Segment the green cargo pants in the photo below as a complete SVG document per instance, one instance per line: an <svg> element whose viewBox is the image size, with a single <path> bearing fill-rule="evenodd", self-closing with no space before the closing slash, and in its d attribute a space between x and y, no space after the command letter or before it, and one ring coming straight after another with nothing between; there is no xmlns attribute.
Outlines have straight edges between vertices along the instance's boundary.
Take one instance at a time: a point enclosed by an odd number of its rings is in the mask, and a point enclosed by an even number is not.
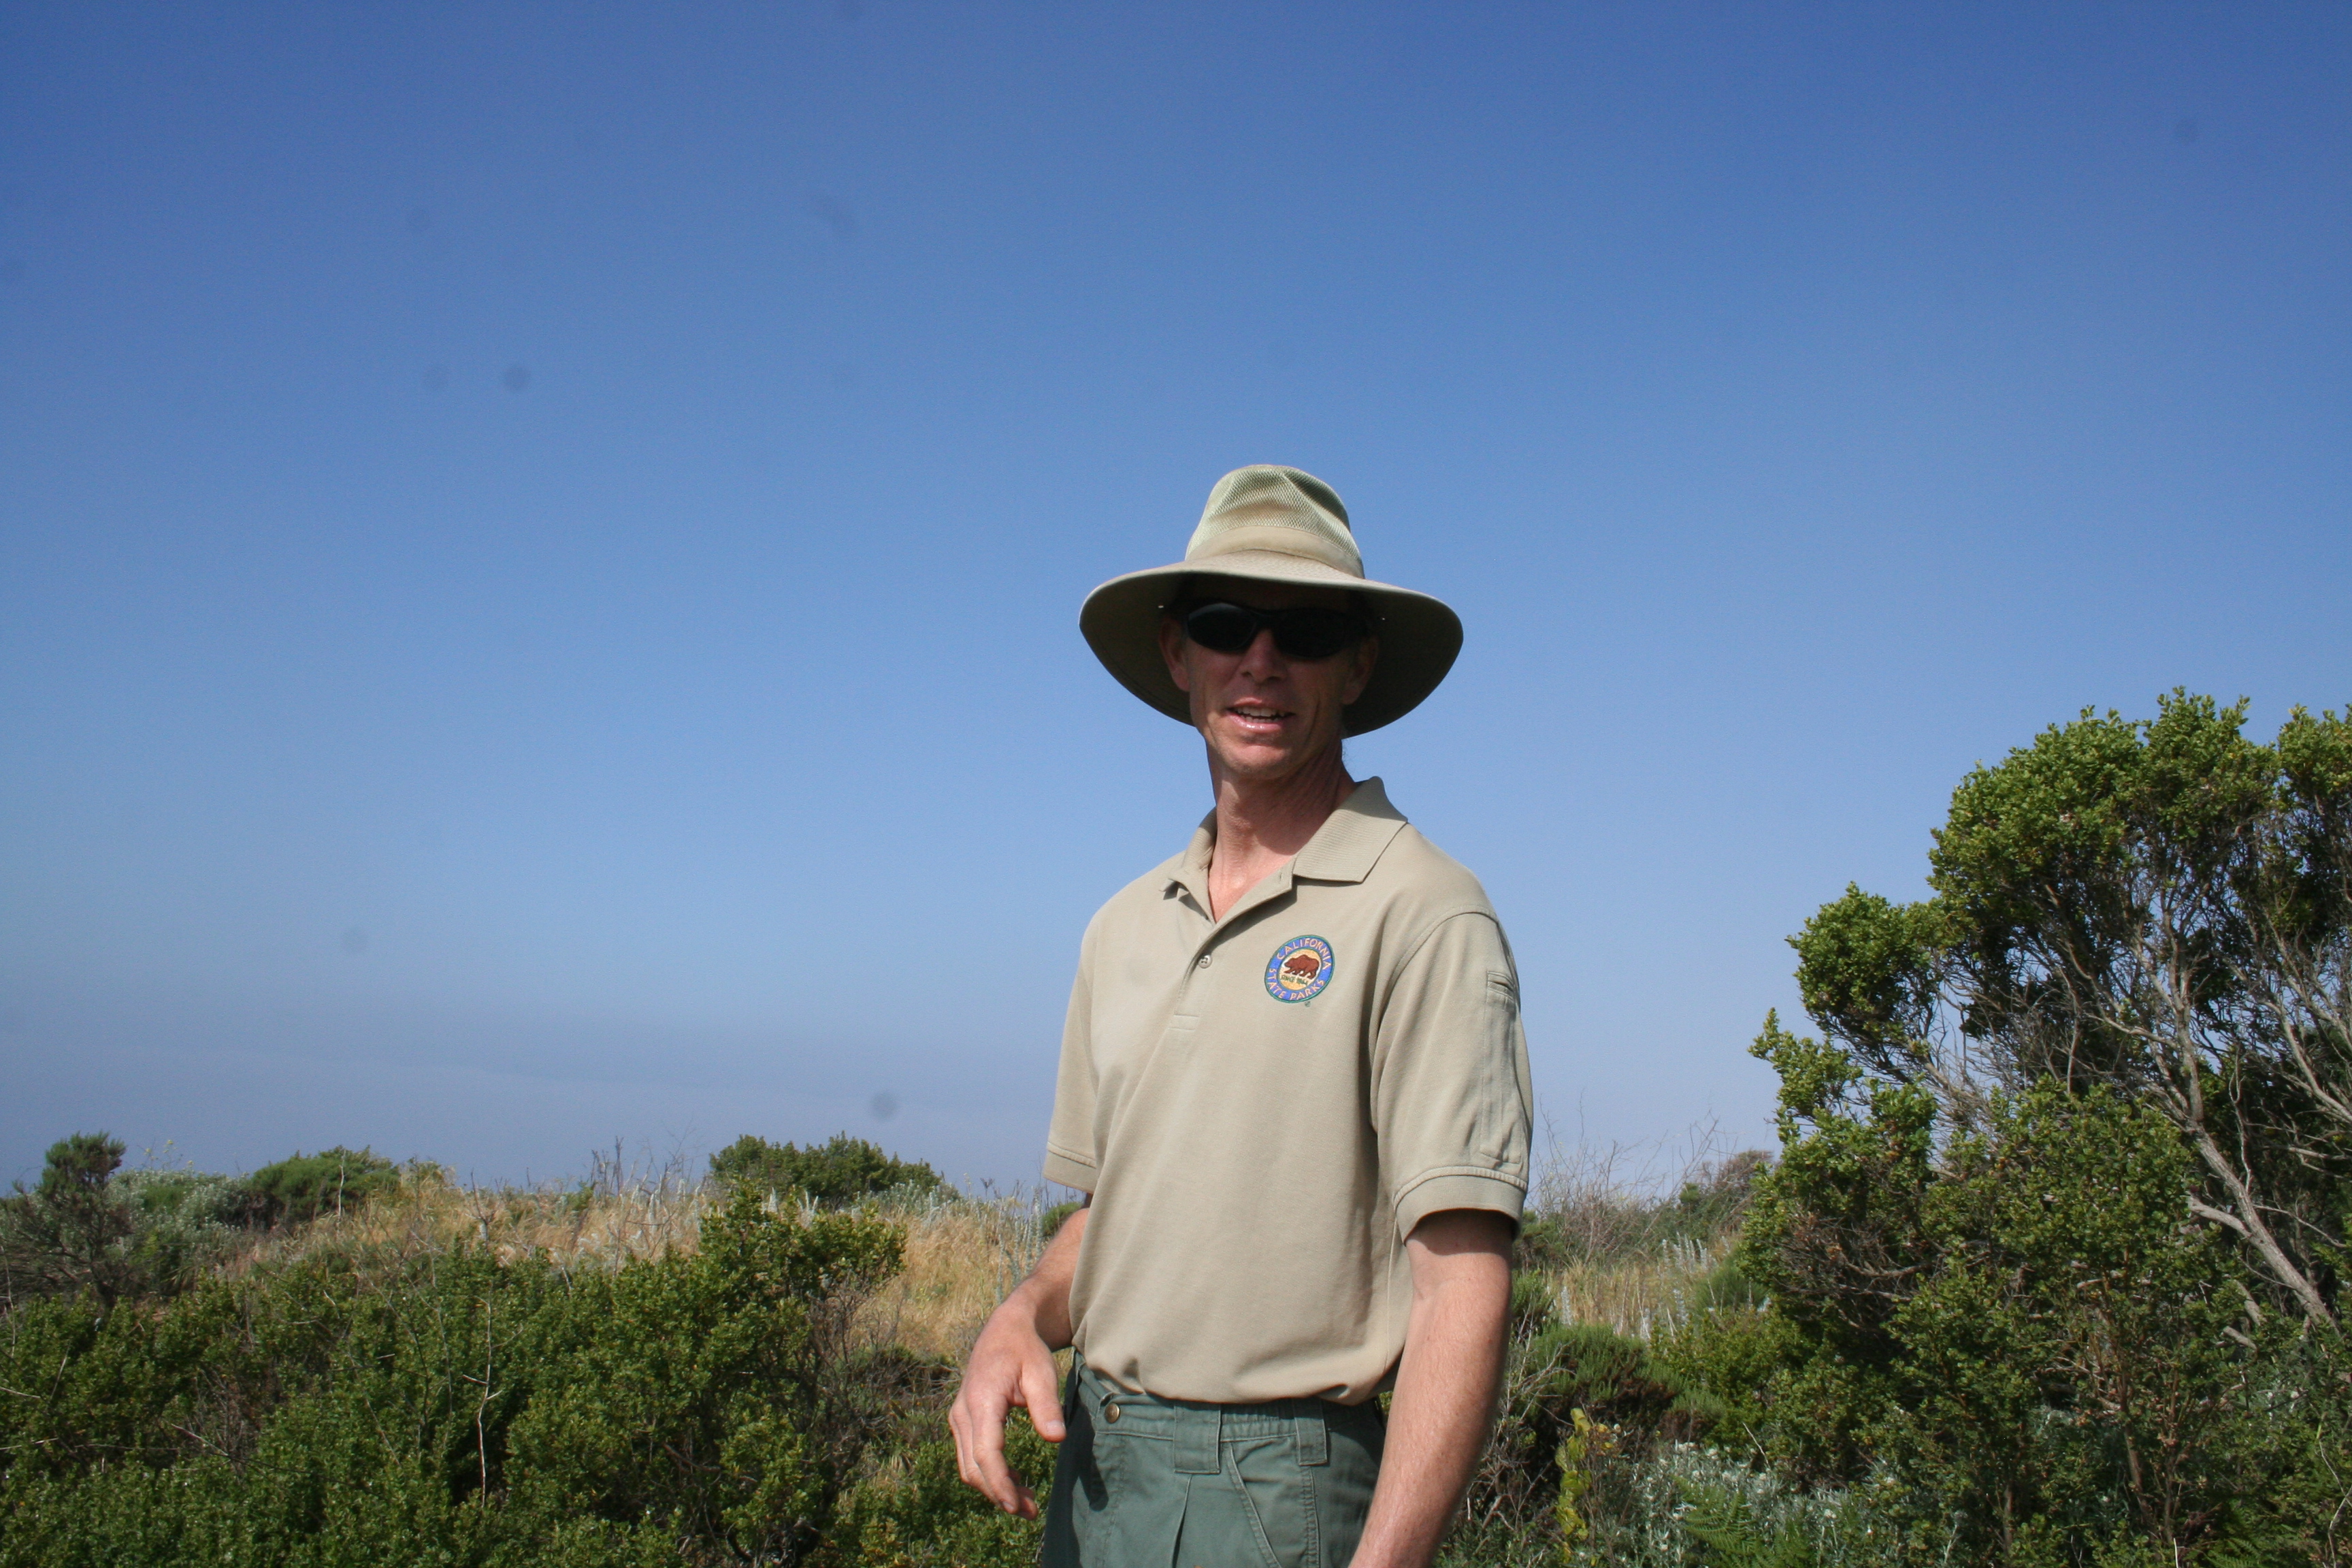
<svg viewBox="0 0 2352 1568"><path fill-rule="evenodd" d="M1369 1509L1383 1447L1384 1419L1375 1402L1349 1407L1313 1398L1221 1405L1128 1394L1075 1361L1063 1400L1067 1434L1060 1447L1045 1526L1043 1568L1344 1568L1353 1556Z"/></svg>

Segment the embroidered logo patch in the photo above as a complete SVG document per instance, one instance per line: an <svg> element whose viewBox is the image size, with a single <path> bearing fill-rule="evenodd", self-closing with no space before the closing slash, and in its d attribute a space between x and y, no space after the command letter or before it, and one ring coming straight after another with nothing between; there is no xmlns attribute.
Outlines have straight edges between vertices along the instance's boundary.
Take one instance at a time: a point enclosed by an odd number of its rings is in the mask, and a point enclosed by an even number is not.
<svg viewBox="0 0 2352 1568"><path fill-rule="evenodd" d="M1269 963L1265 973L1266 989L1278 1002L1304 1003L1320 993L1328 984L1333 972L1333 955L1331 946L1319 936L1298 936L1280 946Z"/></svg>

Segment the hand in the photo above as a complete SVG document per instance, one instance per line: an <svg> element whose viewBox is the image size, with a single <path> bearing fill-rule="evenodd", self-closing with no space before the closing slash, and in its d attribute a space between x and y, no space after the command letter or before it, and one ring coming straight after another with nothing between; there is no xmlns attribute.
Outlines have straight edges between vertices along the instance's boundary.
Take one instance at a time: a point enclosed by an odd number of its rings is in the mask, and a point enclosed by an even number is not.
<svg viewBox="0 0 2352 1568"><path fill-rule="evenodd" d="M1038 1516L1034 1493L1013 1476L1004 1458L1003 1424L1012 1406L1025 1407L1038 1434L1051 1443L1065 1438L1052 1352L1070 1342L1069 1289L1088 1211L1082 1208L1066 1221L1049 1244L1036 1268L992 1315L970 1355L950 1417L961 1479L1005 1511L1028 1520Z"/></svg>
<svg viewBox="0 0 2352 1568"><path fill-rule="evenodd" d="M1013 1476L1005 1458L1003 1427L1010 1408L1016 1405L1028 1409L1033 1426L1047 1441L1059 1442L1065 1435L1056 1390L1053 1353L1035 1329L1033 1316L1017 1292L992 1315L975 1345L950 1415L961 1478L1003 1510L1028 1520L1038 1516L1034 1493Z"/></svg>

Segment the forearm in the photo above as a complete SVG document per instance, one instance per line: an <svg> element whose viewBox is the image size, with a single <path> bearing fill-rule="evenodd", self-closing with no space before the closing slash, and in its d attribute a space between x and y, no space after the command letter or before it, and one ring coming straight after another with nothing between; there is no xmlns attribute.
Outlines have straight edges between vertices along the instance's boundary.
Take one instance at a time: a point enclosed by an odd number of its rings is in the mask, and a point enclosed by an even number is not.
<svg viewBox="0 0 2352 1568"><path fill-rule="evenodd" d="M1431 1216L1455 1222L1457 1249L1439 1257L1417 1256L1415 1298L1391 1402L1381 1474L1354 1568L1426 1568L1475 1471L1491 1425L1507 1337L1509 1292L1508 1222L1495 1215Z"/></svg>
<svg viewBox="0 0 2352 1568"><path fill-rule="evenodd" d="M1082 1206L1067 1218L1048 1242L1036 1266L1007 1299L1000 1312L1009 1309L1022 1315L1049 1350L1060 1351L1071 1344L1074 1333L1070 1303L1071 1288L1089 1210Z"/></svg>

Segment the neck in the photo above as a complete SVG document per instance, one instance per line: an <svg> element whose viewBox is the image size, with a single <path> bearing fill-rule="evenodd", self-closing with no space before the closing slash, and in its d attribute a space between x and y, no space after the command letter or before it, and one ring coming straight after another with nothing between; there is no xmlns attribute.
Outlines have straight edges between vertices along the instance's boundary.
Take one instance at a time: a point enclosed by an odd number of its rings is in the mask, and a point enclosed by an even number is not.
<svg viewBox="0 0 2352 1568"><path fill-rule="evenodd" d="M1211 760L1217 829L1213 879L1224 886L1246 888L1283 861L1296 855L1356 786L1344 766L1341 747L1336 742L1294 773L1278 780L1238 778L1228 773Z"/></svg>

